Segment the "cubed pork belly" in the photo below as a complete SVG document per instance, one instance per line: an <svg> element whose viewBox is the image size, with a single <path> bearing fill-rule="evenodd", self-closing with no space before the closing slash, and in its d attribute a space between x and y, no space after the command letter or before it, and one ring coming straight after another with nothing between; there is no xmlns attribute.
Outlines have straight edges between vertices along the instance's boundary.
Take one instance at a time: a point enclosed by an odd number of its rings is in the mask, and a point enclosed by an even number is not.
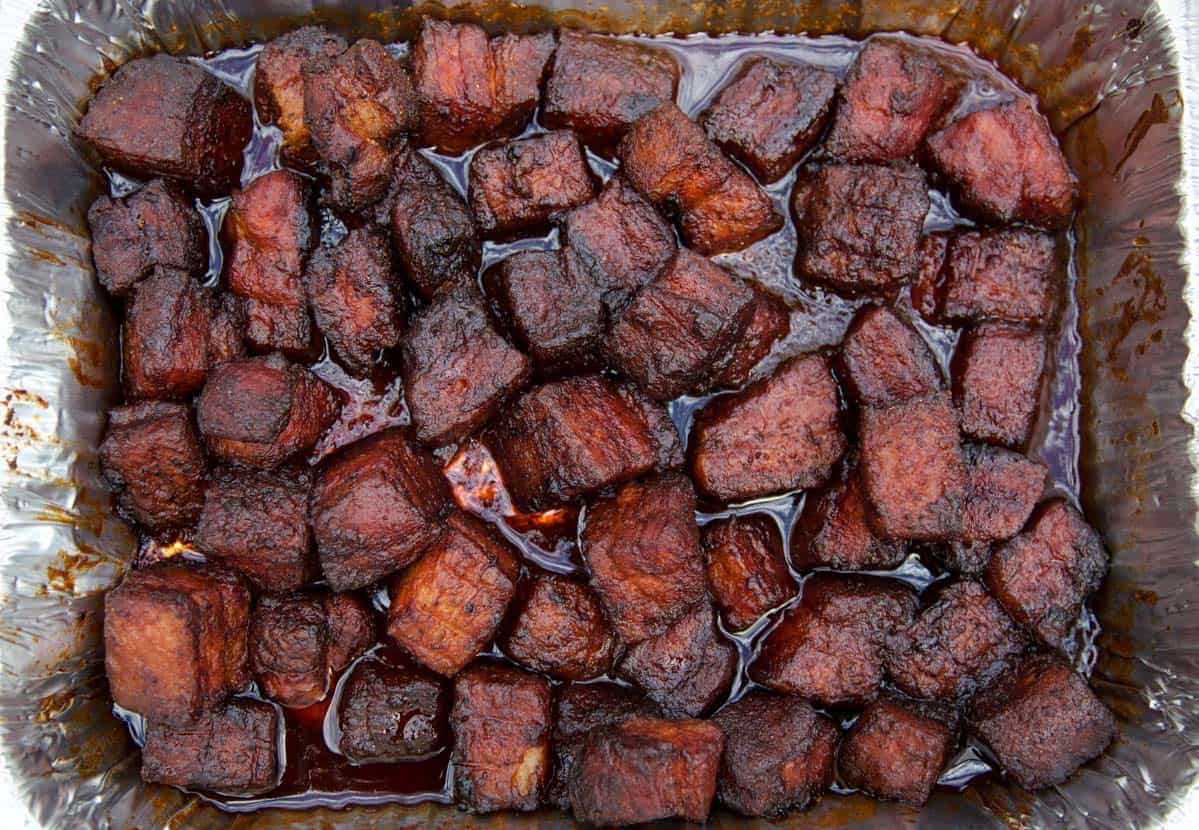
<svg viewBox="0 0 1199 830"><path fill-rule="evenodd" d="M1046 234L1022 228L1005 228L982 231L965 231L954 234L947 242L944 261L923 303L923 307L932 309L932 320L958 325L982 321L1003 321L1037 327L1051 323L1055 317L1062 282L1059 252L1054 238Z"/></svg>
<svg viewBox="0 0 1199 830"><path fill-rule="evenodd" d="M943 291L943 280L947 252L951 234L946 231L928 233L922 237L917 249L916 273L911 284L910 295L912 308L929 322L939 323L939 308Z"/></svg>
<svg viewBox="0 0 1199 830"><path fill-rule="evenodd" d="M598 597L589 586L560 575L540 575L531 580L515 603L510 627L500 640L500 646L507 655L523 666L561 680L588 680L605 673L611 668L617 644Z"/></svg>
<svg viewBox="0 0 1199 830"><path fill-rule="evenodd" d="M335 58L347 48L345 39L318 26L307 26L288 33L267 43L257 57L254 75L254 103L262 123L276 126L282 134L281 155L287 162L304 167L313 165L320 159L310 137L308 125L305 121L303 66L309 59L316 57Z"/></svg>
<svg viewBox="0 0 1199 830"><path fill-rule="evenodd" d="M442 679L424 669L407 666L393 666L375 659L365 659L356 665L342 687L338 715L340 731L339 752L354 763L396 763L424 759L439 751L449 742L450 691Z"/></svg>
<svg viewBox="0 0 1199 830"><path fill-rule="evenodd" d="M770 516L765 514L753 514L718 520L705 525L701 535L709 587L727 628L736 631L745 629L754 624L763 614L787 600L796 592L796 586L790 575L784 556L782 540L778 526Z"/></svg>
<svg viewBox="0 0 1199 830"><path fill-rule="evenodd" d="M843 340L840 355L844 370L843 377L852 396L861 406L887 406L936 392L944 386L940 367L924 338L906 321L895 312L883 306L871 305L864 308L856 315Z"/></svg>
<svg viewBox="0 0 1199 830"><path fill-rule="evenodd" d="M944 765L952 753L956 732L945 719L936 717L929 706L914 705L897 697L886 697L870 702L847 733L838 751L837 768L841 778L850 785L880 799L895 800L918 806L927 801Z"/></svg>
<svg viewBox="0 0 1199 830"><path fill-rule="evenodd" d="M232 294L221 292L212 298L212 313L207 346L207 360L210 367L246 356L245 336L247 323L244 306L240 298Z"/></svg>
<svg viewBox="0 0 1199 830"><path fill-rule="evenodd" d="M375 623L371 609L363 599L354 593L322 594L329 632L327 659L331 672L339 672L348 666L374 643L376 638Z"/></svg>
<svg viewBox="0 0 1199 830"><path fill-rule="evenodd" d="M328 689L331 672L328 661L329 631L326 612L320 596L313 594L287 594L261 596L253 609L249 631L249 650L252 669L261 689L266 696L285 706L304 707L318 702L324 698Z"/></svg>
<svg viewBox="0 0 1199 830"><path fill-rule="evenodd" d="M749 322L744 332L731 346L724 357L718 360L706 389L731 388L740 388L753 377L754 370L773 349L776 343L790 333L790 310L781 298L757 286L750 286L753 293Z"/></svg>
<svg viewBox="0 0 1199 830"><path fill-rule="evenodd" d="M212 325L213 298L186 272L173 269L155 268L152 275L138 283L128 306L122 330L122 372L125 389L130 398L185 398L201 388L207 376L209 339Z"/></svg>
<svg viewBox="0 0 1199 830"><path fill-rule="evenodd" d="M321 355L323 342L314 324L307 305L293 305L273 303L249 297L238 297L245 322L244 341L250 353L257 354L279 353L296 362L308 364L317 361Z"/></svg>
<svg viewBox="0 0 1199 830"><path fill-rule="evenodd" d="M963 433L975 439L1015 448L1023 447L1029 439L1038 408L1047 349L1045 333L1005 324L982 324L966 332L960 341L953 362L954 397L961 412L961 425Z"/></svg>
<svg viewBox="0 0 1199 830"><path fill-rule="evenodd" d="M860 469L855 459L843 463L836 476L823 487L807 494L803 511L793 530L791 550L792 562L800 569L825 567L849 571L891 569L901 564L907 556L909 546L901 540L882 538L870 525Z"/></svg>
<svg viewBox="0 0 1199 830"><path fill-rule="evenodd" d="M1021 531L1044 491L1047 475L1044 465L1016 452L990 445L968 444L962 449L967 467L968 491L962 518L962 541L968 544L1006 541Z"/></svg>

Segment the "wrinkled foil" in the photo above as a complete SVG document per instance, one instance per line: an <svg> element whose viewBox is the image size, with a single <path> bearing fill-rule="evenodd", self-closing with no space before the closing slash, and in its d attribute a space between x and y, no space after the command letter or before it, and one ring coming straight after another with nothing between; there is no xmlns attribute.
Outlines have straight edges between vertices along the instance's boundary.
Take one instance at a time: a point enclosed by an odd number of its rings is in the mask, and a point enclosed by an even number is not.
<svg viewBox="0 0 1199 830"><path fill-rule="evenodd" d="M922 812L860 797L830 797L781 823L790 827L1182 827L1197 814L1193 790L1199 757L1199 605L1195 423L1199 361L1188 350L1199 284L1189 278L1187 230L1198 120L1183 118L1185 56L1199 56L1199 41L1179 0L1162 0L1168 11L1138 0L794 0L676 2L414 3L189 0L3 1L0 52L5 79L0 250L0 814L5 828L344 828L489 825L553 828L572 826L560 813L476 819L441 805L360 807L345 811L268 811L235 817L175 789L140 782L137 754L123 724L112 717L101 655L102 598L127 568L136 540L111 514L95 458L105 410L119 395L116 322L92 275L84 212L103 184L70 136L96 78L149 49L192 54L269 38L314 17L344 33L394 40L410 36L417 11L477 20L494 29L543 27L559 23L614 32L841 32L856 36L894 28L966 42L1038 95L1083 186L1084 206L1077 225L1082 378L1080 470L1085 511L1104 534L1113 555L1113 570L1094 606L1103 627L1093 685L1120 718L1122 735L1108 753L1062 786L1031 795L988 775L960 794L939 790ZM713 826L751 823L717 814Z"/></svg>

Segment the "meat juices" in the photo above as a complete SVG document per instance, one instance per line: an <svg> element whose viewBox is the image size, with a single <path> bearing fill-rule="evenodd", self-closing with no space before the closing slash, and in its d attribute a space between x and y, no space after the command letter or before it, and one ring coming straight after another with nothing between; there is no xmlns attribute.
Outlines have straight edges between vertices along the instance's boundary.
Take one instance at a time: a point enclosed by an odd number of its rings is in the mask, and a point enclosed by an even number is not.
<svg viewBox="0 0 1199 830"><path fill-rule="evenodd" d="M544 575L533 578L515 604L514 617L509 630L499 639L502 650L520 664L560 680L589 680L610 670L615 655L617 643L595 592L586 585L558 575Z"/></svg>
<svg viewBox="0 0 1199 830"><path fill-rule="evenodd" d="M312 143L305 117L304 88L302 69L305 62L314 57L321 56L332 59L345 50L347 45L344 39L318 26L309 26L290 32L267 43L256 59L254 78L254 104L262 123L277 126L282 134L281 154L286 161L304 167L314 166L319 157Z"/></svg>
<svg viewBox="0 0 1199 830"><path fill-rule="evenodd" d="M354 763L394 763L423 759L438 751L445 745L449 730L450 693L446 686L436 675L419 668L393 666L373 659L364 659L355 666L342 688L338 718L341 735L337 749Z"/></svg>
<svg viewBox="0 0 1199 830"><path fill-rule="evenodd" d="M782 541L778 527L769 515L757 514L719 520L705 525L702 530L702 544L706 563L708 586L719 608L726 627L732 630L742 630L752 625L767 611L779 605L793 595L796 589L784 558Z"/></svg>

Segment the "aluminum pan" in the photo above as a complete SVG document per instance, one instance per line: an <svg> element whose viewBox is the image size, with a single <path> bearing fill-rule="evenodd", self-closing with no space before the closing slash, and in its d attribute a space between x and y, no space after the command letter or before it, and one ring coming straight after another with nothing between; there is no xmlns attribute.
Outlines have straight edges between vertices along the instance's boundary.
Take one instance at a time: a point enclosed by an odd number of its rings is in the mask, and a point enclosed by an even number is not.
<svg viewBox="0 0 1199 830"><path fill-rule="evenodd" d="M1105 628L1095 687L1120 716L1124 734L1109 754L1062 787L1034 796L985 779L961 796L939 792L923 812L857 798L829 798L788 825L881 827L1148 826L1184 823L1199 761L1199 588L1196 581L1195 383L1199 365L1188 353L1191 302L1199 301L1199 285L1189 279L1182 196L1197 191L1185 178L1184 149L1199 130L1184 133L1179 54L1199 55L1187 18L1175 2L1167 15L1134 0L1099 5L1081 0L811 0L724 3L547 3L523 9L504 2L429 8L493 23L545 24L556 19L605 30L868 32L896 28L968 41L1040 96L1082 181L1087 200L1079 223L1084 382L1081 466L1087 512L1104 532L1114 555L1113 571L1096 607ZM342 31L395 39L412 24L408 4L103 0L91 3L3 1L3 60L6 73L0 243L0 704L0 816L13 809L8 826L83 828L369 827L467 824L463 814L438 806L258 814L235 819L170 788L143 786L125 729L110 716L99 650L101 595L121 575L132 544L127 528L110 517L94 460L103 414L117 386L112 321L91 275L83 215L100 182L67 140L92 76L150 47L193 53L277 34L314 10ZM552 814L469 819L471 824L560 827L570 822Z"/></svg>

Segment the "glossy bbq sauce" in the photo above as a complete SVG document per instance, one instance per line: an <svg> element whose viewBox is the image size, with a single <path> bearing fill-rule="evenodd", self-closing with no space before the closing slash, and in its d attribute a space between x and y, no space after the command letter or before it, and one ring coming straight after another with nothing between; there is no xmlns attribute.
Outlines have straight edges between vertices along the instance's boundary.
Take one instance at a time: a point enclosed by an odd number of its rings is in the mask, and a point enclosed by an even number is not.
<svg viewBox="0 0 1199 830"><path fill-rule="evenodd" d="M246 799L202 792L202 797L227 810L391 803L452 802L452 768L448 746L429 759L408 763L353 765L337 751L339 691L349 670L334 680L327 700L304 709L285 709L284 770L279 787L264 795ZM577 541L581 511L574 505L540 514L522 514L515 508L485 447L473 440L438 453L458 505L490 522L523 553L525 574L543 570L585 577ZM761 283L785 299L791 310L791 332L758 367L758 377L791 355L837 344L857 309L869 300L852 300L799 282L792 274L797 238L788 202L795 171L766 189L787 222L782 230L746 250L715 258L736 273ZM845 37L755 36L641 38L673 53L683 70L677 103L692 116L697 115L745 57L764 54L819 66L842 78L862 45ZM1079 369L1074 241L1072 236L1064 305L1038 423L1028 452L1048 466L1053 493L1077 503ZM349 376L326 354L312 370L343 393L347 401L339 420L321 440L309 460L313 464L336 449L386 427L409 423L395 354L386 355L372 378L358 379ZM957 111L980 109L1005 100L1030 97L994 67L966 50L931 39L899 36L934 52L961 90ZM801 492L696 515L700 525L727 515L765 513L778 524L790 562L790 535L805 500ZM722 632L739 648L739 670L728 700L736 700L754 685L746 672L762 640L793 600L741 632ZM250 97L257 47L224 51L199 63ZM243 184L279 166L278 131L257 123L246 153ZM992 769L981 750L968 742L943 771L939 783L956 789ZM923 333L946 371L957 339L955 330L928 325L913 311L906 292L895 301ZM914 553L898 568L881 574L904 581L919 591L947 577ZM1095 661L1096 620L1088 608L1078 623L1073 654L1077 666L1088 676ZM209 284L219 280L223 258L217 234L228 199L200 205L211 234ZM483 268L519 249L557 247L557 233L502 244L484 243ZM926 231L972 225L955 212L946 194L934 190ZM452 157L421 150L464 196L471 153ZM669 410L685 442L693 414L713 396L674 400ZM168 544L147 540L139 555L139 563L180 552L193 556L185 540ZM326 210L321 217L321 241L335 243L347 230L341 220ZM401 663L408 659L396 647L383 643L361 658ZM589 152L589 160L597 178L606 179L617 165ZM373 595L380 632L387 603L386 589L378 588ZM140 743L140 717L118 710ZM112 174L113 193L127 192L134 184ZM400 58L407 54L407 43L388 47ZM831 712L846 727L853 717ZM535 118L526 135L542 132ZM495 647L484 654L504 659ZM805 576L792 569L797 583Z"/></svg>

